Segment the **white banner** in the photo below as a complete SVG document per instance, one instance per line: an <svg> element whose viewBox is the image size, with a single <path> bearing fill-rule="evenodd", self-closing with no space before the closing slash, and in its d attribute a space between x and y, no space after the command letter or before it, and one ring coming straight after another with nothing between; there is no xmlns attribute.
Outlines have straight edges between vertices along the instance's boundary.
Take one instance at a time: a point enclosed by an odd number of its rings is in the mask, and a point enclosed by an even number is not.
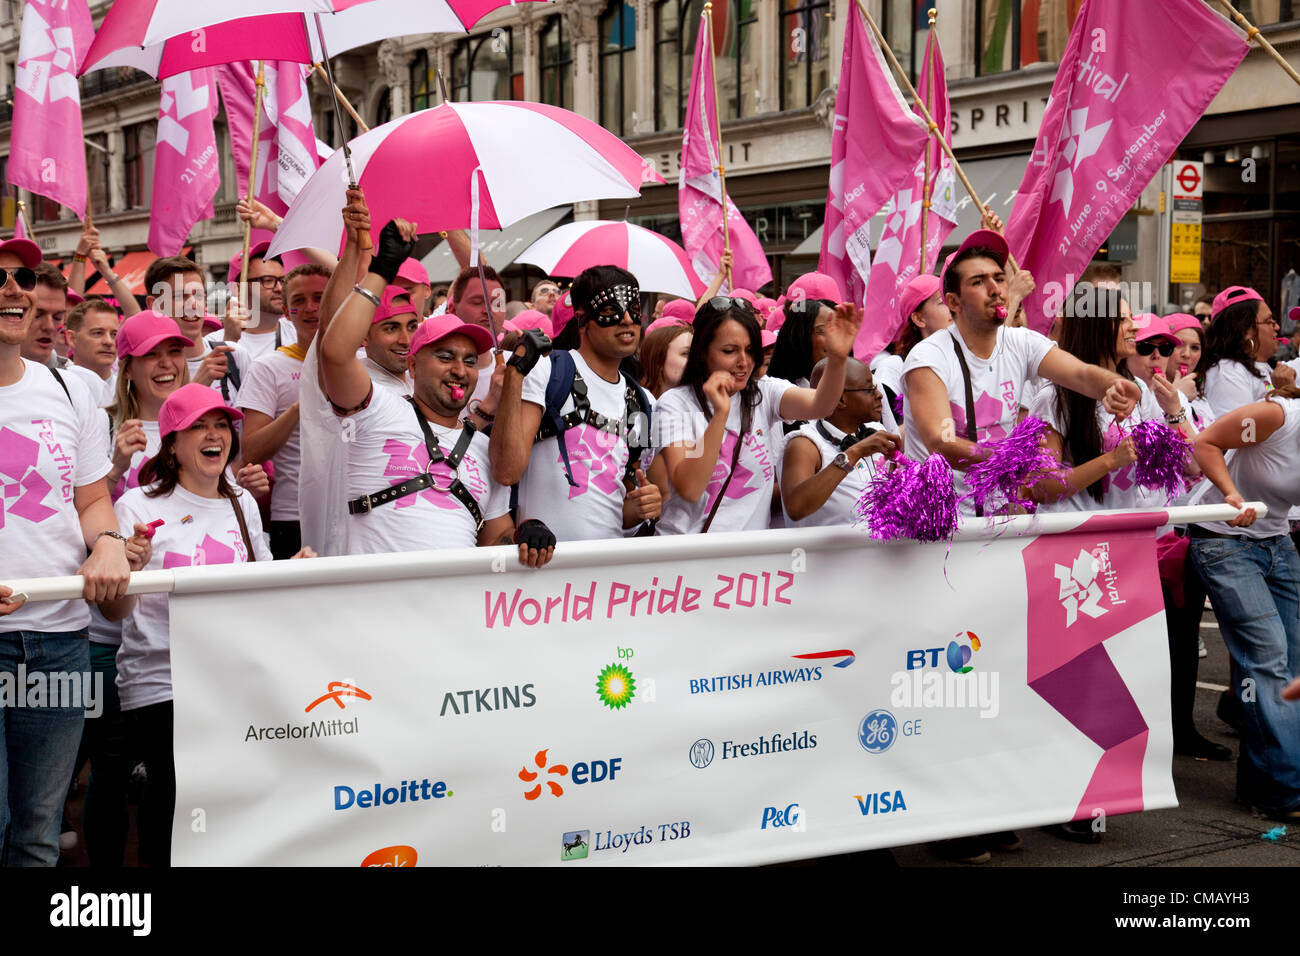
<svg viewBox="0 0 1300 956"><path fill-rule="evenodd" d="M854 529L728 534L560 545L550 567L528 572L505 548L175 570L171 604L177 791L173 854L177 865L724 864L772 862L1173 806L1167 646L1153 543L1162 514L1080 515L1015 520L995 536L942 545L878 545ZM1051 526L1071 533L1012 536Z"/></svg>

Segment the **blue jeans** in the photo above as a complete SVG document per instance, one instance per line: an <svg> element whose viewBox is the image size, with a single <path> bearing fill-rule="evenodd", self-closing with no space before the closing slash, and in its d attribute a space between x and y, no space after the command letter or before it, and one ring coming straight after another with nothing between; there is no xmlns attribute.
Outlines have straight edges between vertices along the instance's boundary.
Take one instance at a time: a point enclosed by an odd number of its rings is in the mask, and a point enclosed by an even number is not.
<svg viewBox="0 0 1300 956"><path fill-rule="evenodd" d="M43 706L0 706L0 866L55 866L58 860L60 823L85 719L84 706ZM18 665L24 664L28 686L36 673L80 674L89 679L88 635L85 629L73 632L0 632L0 673L10 674L14 691L27 703L26 687L18 681Z"/></svg>
<svg viewBox="0 0 1300 956"><path fill-rule="evenodd" d="M1300 704L1281 700L1280 691L1300 673L1300 557L1288 536L1266 541L1192 538L1189 551L1215 610L1225 642L1239 671L1235 692L1242 705L1245 732L1238 767L1238 797L1268 812L1284 812L1300 808Z"/></svg>

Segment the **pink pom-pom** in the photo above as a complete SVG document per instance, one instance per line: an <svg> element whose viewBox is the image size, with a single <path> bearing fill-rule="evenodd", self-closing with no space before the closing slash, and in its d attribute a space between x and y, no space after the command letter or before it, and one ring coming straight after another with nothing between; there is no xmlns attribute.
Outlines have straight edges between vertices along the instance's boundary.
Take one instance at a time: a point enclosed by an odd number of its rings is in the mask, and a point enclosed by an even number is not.
<svg viewBox="0 0 1300 956"><path fill-rule="evenodd" d="M943 456L934 453L921 464L898 454L889 467L876 475L863 492L856 507L856 515L867 523L872 537L879 540L908 539L927 542L951 539L958 525L958 513L951 466Z"/></svg>
<svg viewBox="0 0 1300 956"><path fill-rule="evenodd" d="M1163 491L1171 497L1181 494L1187 487L1183 476L1193 450L1191 445L1179 432L1160 421L1148 420L1137 424L1130 432L1138 455L1134 468L1134 477L1137 483L1145 487Z"/></svg>
<svg viewBox="0 0 1300 956"><path fill-rule="evenodd" d="M1034 514L1037 504L1021 494L1021 489L1043 478L1060 472L1059 464L1041 442L1049 426L1038 418L1024 418L1005 439L980 443L979 447L991 452L987 457L967 470L966 481L971 490L965 496L986 514L1004 514L1016 506Z"/></svg>

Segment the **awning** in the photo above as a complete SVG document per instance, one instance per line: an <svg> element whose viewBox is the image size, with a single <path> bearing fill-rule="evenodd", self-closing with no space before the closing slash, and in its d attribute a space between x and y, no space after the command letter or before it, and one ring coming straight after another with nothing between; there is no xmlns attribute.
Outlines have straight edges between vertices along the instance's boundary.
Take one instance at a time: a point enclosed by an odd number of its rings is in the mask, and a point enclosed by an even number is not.
<svg viewBox="0 0 1300 956"><path fill-rule="evenodd" d="M1005 222L1010 216L1018 187L1023 179L1028 158L1028 153L1003 158L971 160L962 164L962 168L983 200ZM958 202L958 221L947 245L955 247L963 237L980 227L980 212L959 179L956 185L960 198ZM819 227L788 255L795 256L819 256L822 241L823 227ZM885 220L893 210L888 205L871 221L871 242L873 250L878 244Z"/></svg>
<svg viewBox="0 0 1300 956"><path fill-rule="evenodd" d="M572 214L572 207L565 206L536 213L502 230L480 230L480 248L487 264L499 272L514 262L515 258L539 238ZM428 271L431 283L451 283L460 272L460 267L447 242L443 241L422 259L422 263Z"/></svg>
<svg viewBox="0 0 1300 956"><path fill-rule="evenodd" d="M116 274L127 283L133 294L141 296L148 294L144 284L145 273L150 264L159 257L147 250L128 252L112 266ZM113 293L105 279L101 276L86 292L86 296L111 296ZM180 252L180 256L188 256L192 250L193 246L186 246Z"/></svg>

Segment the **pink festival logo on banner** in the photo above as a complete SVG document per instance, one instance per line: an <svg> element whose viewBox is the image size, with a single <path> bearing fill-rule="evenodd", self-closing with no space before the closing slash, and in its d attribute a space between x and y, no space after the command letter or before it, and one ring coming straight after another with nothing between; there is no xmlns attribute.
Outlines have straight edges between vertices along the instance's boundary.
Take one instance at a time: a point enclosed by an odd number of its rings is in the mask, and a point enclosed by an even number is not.
<svg viewBox="0 0 1300 956"><path fill-rule="evenodd" d="M926 125L905 103L873 33L866 27L860 10L851 6L833 122L831 166L823 235L818 270L834 278L849 301L864 306L871 268L869 220L908 183L913 183L918 162L922 161L928 136ZM912 215L913 199L919 212L919 193L898 206L904 219ZM900 244L897 251L901 264L903 252Z"/></svg>
<svg viewBox="0 0 1300 956"><path fill-rule="evenodd" d="M9 183L49 198L74 211L80 219L85 217L87 186L79 89L77 73L95 34L86 0L28 0L24 10L16 71L10 153L7 167Z"/></svg>
<svg viewBox="0 0 1300 956"><path fill-rule="evenodd" d="M173 75L163 81L158 123L149 247L158 256L173 256L179 253L194 224L213 215L212 200L218 188L220 160L217 155L213 120L219 108L215 77L211 68Z"/></svg>
<svg viewBox="0 0 1300 956"><path fill-rule="evenodd" d="M1024 302L1030 327L1047 332L1066 293L1114 227L1192 128L1249 49L1228 23L1203 3L1180 0L1147 0L1119 3L1084 0L1063 55L1039 134L1006 229L1007 241L1020 266L1033 272L1038 289Z"/></svg>
<svg viewBox="0 0 1300 956"><path fill-rule="evenodd" d="M1164 610L1153 546L1155 527L1161 521L1145 514L1088 517L1073 533L1040 536L1021 551L1027 578L1028 685L1091 741L1104 751L1076 811L1075 819L1089 819L1097 807L1110 814L1142 810L1142 770L1150 730L1106 647L1106 642Z"/></svg>
<svg viewBox="0 0 1300 956"><path fill-rule="evenodd" d="M679 179L679 216L684 247L699 278L707 284L718 269L724 249L722 210L727 209L728 238L733 256L732 287L756 289L772 281L770 267L760 242L731 200L722 193L717 152L718 119L715 106L713 63L705 38L709 35L705 17L702 13L696 41L692 79L687 106Z"/></svg>

